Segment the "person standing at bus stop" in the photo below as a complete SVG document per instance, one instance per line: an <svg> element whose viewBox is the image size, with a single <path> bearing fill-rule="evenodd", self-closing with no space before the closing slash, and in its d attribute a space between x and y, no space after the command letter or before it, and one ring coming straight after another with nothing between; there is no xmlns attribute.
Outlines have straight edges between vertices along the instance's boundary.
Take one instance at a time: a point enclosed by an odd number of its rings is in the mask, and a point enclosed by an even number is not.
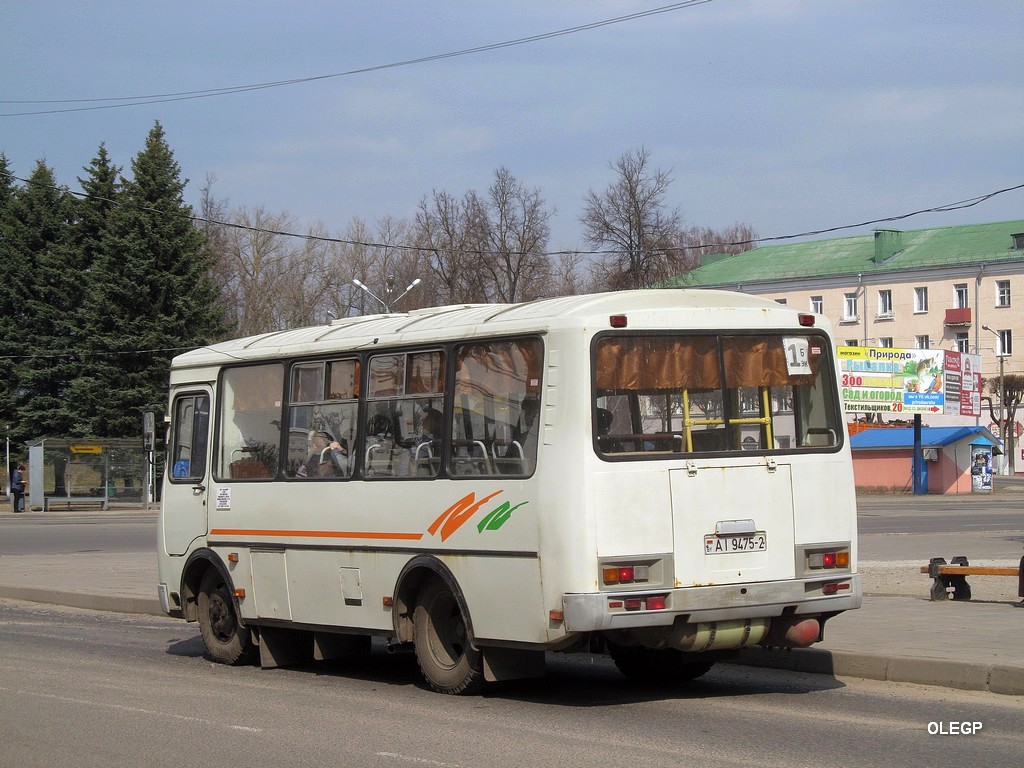
<svg viewBox="0 0 1024 768"><path fill-rule="evenodd" d="M24 511L24 498L25 484L24 477L24 465L18 464L12 475L11 481L12 503L12 512L17 513Z"/></svg>

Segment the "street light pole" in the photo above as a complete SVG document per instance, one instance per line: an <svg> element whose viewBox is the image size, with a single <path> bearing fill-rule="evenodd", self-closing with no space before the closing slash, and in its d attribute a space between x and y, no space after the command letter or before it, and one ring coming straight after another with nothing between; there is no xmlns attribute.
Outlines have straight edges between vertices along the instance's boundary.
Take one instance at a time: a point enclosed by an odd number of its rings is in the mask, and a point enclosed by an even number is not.
<svg viewBox="0 0 1024 768"><path fill-rule="evenodd" d="M1008 458L1006 453L1009 449L1007 440L1008 436L1009 426L1005 408L1004 360L1005 356L1002 352L1002 339L998 332L995 331L986 325L982 325L981 328L994 334L999 341L999 346L996 350L999 363L999 371L1000 415L999 423L1000 429L1000 440L1002 441L1004 453L1000 462L1000 474L1004 475L1008 474Z"/></svg>
<svg viewBox="0 0 1024 768"><path fill-rule="evenodd" d="M381 298L374 293L363 283L357 279L352 280L353 284L363 290L380 304L385 313L391 313L393 305L396 303L421 282L420 277L413 280L397 298L391 299L394 289L395 279L393 275L389 275L386 280L385 293L387 300Z"/></svg>

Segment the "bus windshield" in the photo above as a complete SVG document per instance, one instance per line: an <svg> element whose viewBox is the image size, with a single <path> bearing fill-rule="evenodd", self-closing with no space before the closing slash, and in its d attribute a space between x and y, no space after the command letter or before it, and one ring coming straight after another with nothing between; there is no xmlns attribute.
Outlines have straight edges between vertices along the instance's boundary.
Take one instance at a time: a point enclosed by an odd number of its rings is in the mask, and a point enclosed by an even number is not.
<svg viewBox="0 0 1024 768"><path fill-rule="evenodd" d="M776 334L665 334L605 335L594 342L594 443L601 458L664 458L676 455L758 451L837 450L842 441L842 417L835 395L834 372L826 336L788 332Z"/></svg>

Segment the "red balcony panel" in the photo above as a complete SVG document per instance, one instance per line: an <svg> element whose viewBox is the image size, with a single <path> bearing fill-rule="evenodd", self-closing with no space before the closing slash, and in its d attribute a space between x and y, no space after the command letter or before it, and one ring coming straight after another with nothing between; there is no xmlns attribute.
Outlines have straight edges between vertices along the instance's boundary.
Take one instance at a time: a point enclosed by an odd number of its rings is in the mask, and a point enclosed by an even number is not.
<svg viewBox="0 0 1024 768"><path fill-rule="evenodd" d="M945 310L945 325L950 326L967 326L971 325L972 319L971 308L954 308Z"/></svg>

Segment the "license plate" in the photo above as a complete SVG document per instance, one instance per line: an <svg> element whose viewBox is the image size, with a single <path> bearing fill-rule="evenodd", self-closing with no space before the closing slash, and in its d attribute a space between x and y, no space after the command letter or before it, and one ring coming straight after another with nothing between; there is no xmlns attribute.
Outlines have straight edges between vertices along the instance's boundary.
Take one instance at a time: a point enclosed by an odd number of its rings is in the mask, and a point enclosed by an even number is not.
<svg viewBox="0 0 1024 768"><path fill-rule="evenodd" d="M717 536L711 533L705 537L704 543L706 555L746 552L764 552L767 548L766 534L762 532L751 534L724 536Z"/></svg>

